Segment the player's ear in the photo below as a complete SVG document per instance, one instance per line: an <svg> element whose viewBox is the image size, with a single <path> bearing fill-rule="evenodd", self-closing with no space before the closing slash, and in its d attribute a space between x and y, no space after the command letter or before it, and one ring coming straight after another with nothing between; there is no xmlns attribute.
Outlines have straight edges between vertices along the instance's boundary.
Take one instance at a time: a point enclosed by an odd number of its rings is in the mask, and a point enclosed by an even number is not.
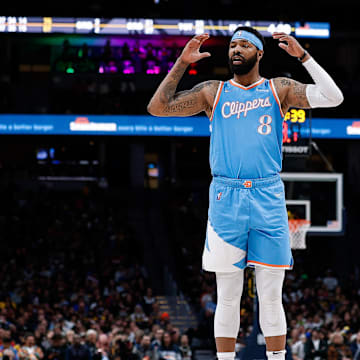
<svg viewBox="0 0 360 360"><path fill-rule="evenodd" d="M258 50L258 60L260 61L263 56L264 52L263 50Z"/></svg>

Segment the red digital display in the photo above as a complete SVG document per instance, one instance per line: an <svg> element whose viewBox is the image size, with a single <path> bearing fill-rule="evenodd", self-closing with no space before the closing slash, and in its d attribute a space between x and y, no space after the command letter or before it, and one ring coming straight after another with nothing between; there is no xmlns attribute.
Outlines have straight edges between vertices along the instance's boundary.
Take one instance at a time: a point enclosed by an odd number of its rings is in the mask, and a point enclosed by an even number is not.
<svg viewBox="0 0 360 360"><path fill-rule="evenodd" d="M301 109L290 109L285 115L283 123L283 145L298 143L300 136L300 129L302 125L306 119L306 114L305 110Z"/></svg>

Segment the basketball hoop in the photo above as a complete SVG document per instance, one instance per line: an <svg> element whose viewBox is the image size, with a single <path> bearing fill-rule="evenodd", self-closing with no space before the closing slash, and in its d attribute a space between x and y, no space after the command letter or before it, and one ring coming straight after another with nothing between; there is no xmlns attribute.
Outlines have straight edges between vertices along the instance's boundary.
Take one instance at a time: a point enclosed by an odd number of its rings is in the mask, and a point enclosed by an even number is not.
<svg viewBox="0 0 360 360"><path fill-rule="evenodd" d="M306 243L305 241L307 232L310 227L310 222L309 220L301 219L289 219L288 223L289 223L290 244L292 249L306 249Z"/></svg>

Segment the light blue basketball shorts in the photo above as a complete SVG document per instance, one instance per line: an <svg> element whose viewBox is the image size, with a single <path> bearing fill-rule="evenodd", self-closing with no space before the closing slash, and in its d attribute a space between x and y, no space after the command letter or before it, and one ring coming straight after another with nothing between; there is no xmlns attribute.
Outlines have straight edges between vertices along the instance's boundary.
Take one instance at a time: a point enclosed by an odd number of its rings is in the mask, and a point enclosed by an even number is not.
<svg viewBox="0 0 360 360"><path fill-rule="evenodd" d="M288 219L286 207L284 185L279 175L261 179L236 179L214 176L209 191L209 206L206 239L203 254L203 270L215 272L231 272L243 269L247 266L262 266L272 268L292 269L293 264L289 236Z"/></svg>

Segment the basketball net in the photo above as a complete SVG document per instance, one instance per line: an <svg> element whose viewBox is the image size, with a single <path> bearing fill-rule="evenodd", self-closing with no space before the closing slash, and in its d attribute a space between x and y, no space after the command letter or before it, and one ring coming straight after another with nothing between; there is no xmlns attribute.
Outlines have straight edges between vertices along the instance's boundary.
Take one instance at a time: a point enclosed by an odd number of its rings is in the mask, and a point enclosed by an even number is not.
<svg viewBox="0 0 360 360"><path fill-rule="evenodd" d="M306 234L308 230L310 227L310 222L309 220L301 219L289 219L288 223L289 223L290 244L292 249L306 249Z"/></svg>

